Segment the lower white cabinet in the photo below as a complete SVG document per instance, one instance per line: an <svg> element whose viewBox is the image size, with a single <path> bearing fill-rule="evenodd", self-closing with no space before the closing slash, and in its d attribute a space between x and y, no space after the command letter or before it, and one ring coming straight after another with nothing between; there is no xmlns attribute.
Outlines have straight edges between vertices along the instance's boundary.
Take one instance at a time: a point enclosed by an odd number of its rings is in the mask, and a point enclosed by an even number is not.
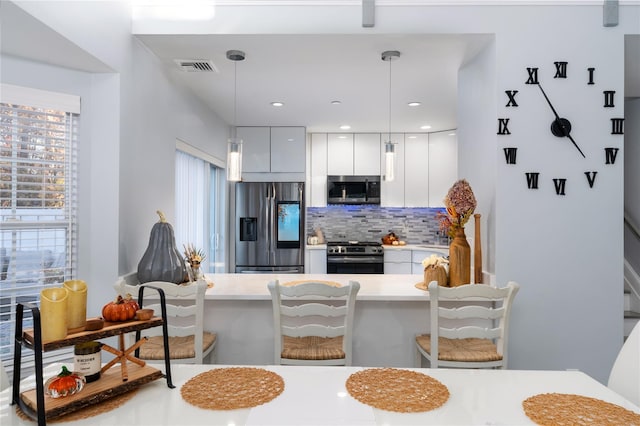
<svg viewBox="0 0 640 426"><path fill-rule="evenodd" d="M306 262L305 267L305 273L314 274L326 274L327 268L326 269L327 264L326 249L315 248L313 249L305 249L305 258Z"/></svg>
<svg viewBox="0 0 640 426"><path fill-rule="evenodd" d="M384 249L384 274L411 274L412 272L411 262L412 256L412 251L409 249Z"/></svg>

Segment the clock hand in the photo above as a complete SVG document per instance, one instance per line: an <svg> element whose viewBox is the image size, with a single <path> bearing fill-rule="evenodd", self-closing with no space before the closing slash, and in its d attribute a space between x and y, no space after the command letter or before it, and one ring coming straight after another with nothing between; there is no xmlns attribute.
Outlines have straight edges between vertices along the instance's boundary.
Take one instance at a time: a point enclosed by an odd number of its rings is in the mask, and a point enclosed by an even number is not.
<svg viewBox="0 0 640 426"><path fill-rule="evenodd" d="M570 134L571 128L571 124L567 119L561 118L553 106L542 87L538 82L537 84L545 99L550 107L556 118L556 119L552 125L552 132L557 136L563 136L568 137L576 148L585 159L586 157L585 155ZM562 134L556 134L554 127L554 124L561 129Z"/></svg>
<svg viewBox="0 0 640 426"><path fill-rule="evenodd" d="M586 158L585 154L582 151L574 140L569 133L569 131L566 131L565 127L564 126L561 128L565 129L565 136L569 138L573 144L578 150L583 157L584 158Z"/></svg>
<svg viewBox="0 0 640 426"><path fill-rule="evenodd" d="M551 109L555 116L557 121L559 121L562 119L556 111L546 94L542 87L538 82L537 84L542 93L544 97Z"/></svg>

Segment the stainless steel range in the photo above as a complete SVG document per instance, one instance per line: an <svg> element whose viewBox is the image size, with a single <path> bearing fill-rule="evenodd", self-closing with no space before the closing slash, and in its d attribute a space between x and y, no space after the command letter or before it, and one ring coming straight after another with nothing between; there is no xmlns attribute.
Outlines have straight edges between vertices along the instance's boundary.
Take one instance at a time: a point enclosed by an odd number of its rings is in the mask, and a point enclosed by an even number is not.
<svg viewBox="0 0 640 426"><path fill-rule="evenodd" d="M384 273L384 253L381 243L377 242L342 241L344 242L327 242L327 274L380 274Z"/></svg>

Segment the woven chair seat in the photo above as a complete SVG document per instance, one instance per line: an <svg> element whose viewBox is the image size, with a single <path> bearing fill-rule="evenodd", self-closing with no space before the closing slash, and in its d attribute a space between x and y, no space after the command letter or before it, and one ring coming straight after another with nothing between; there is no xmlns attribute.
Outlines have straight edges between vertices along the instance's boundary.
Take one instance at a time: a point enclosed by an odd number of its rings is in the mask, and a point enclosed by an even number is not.
<svg viewBox="0 0 640 426"><path fill-rule="evenodd" d="M283 336L283 349L280 357L289 359L316 360L345 359L345 353L343 350L343 336L332 338L326 338L313 336L301 337L295 337Z"/></svg>
<svg viewBox="0 0 640 426"><path fill-rule="evenodd" d="M496 345L491 340L474 338L458 339L451 339L439 337L438 343L439 347L438 352L438 359L445 361L472 362L479 362L498 361L502 359L502 355L498 354ZM427 334L416 336L416 341L427 353L431 354L431 336Z"/></svg>
<svg viewBox="0 0 640 426"><path fill-rule="evenodd" d="M194 335L180 337L174 336L169 337L170 359L186 359L195 357L194 342ZM140 348L140 358L148 360L164 360L164 344L162 336L152 336ZM217 335L209 332L203 332L203 351L205 351L215 343Z"/></svg>

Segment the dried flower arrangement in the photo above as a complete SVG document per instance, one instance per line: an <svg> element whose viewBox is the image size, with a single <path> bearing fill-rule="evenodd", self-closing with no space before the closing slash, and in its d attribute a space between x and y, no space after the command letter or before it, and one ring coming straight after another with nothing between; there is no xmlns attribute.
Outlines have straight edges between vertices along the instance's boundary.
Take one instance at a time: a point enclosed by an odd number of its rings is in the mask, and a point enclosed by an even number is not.
<svg viewBox="0 0 640 426"><path fill-rule="evenodd" d="M454 237L455 233L458 228L463 228L474 212L477 204L473 191L466 179L461 179L454 183L443 200L446 208L447 214L441 213L437 213L440 220L440 230L446 232L450 237Z"/></svg>
<svg viewBox="0 0 640 426"><path fill-rule="evenodd" d="M185 261L192 267L199 267L201 263L206 257L205 252L201 249L197 249L191 244L187 245L184 245L184 251Z"/></svg>
<svg viewBox="0 0 640 426"><path fill-rule="evenodd" d="M424 268L426 268L432 266L434 267L439 266L443 266L449 263L447 259L443 257L436 254L433 254L423 259L422 264Z"/></svg>

